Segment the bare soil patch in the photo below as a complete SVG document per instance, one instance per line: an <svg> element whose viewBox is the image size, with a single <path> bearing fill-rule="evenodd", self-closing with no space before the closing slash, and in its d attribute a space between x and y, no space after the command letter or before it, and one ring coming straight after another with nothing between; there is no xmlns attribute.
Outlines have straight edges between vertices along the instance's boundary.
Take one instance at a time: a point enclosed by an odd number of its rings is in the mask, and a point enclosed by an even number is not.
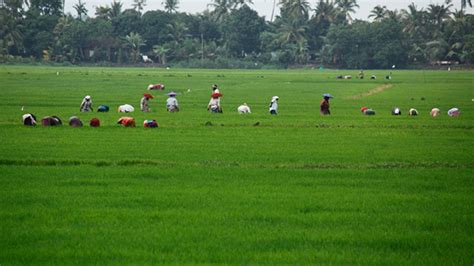
<svg viewBox="0 0 474 266"><path fill-rule="evenodd" d="M380 93L384 91L393 87L393 85L391 84L384 84L361 94L354 95L349 97L350 99L354 99L355 100L370 96L376 94Z"/></svg>

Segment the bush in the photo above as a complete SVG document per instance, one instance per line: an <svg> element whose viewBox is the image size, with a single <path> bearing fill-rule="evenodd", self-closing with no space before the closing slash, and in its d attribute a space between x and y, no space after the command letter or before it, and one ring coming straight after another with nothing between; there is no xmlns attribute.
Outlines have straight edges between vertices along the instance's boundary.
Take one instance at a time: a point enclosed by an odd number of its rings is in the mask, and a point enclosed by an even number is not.
<svg viewBox="0 0 474 266"><path fill-rule="evenodd" d="M220 69L261 69L264 65L261 63L256 61L236 59L232 58L219 57L214 60L206 59L200 60L202 59L192 59L184 61L177 61L172 63L175 67L190 68L197 68Z"/></svg>

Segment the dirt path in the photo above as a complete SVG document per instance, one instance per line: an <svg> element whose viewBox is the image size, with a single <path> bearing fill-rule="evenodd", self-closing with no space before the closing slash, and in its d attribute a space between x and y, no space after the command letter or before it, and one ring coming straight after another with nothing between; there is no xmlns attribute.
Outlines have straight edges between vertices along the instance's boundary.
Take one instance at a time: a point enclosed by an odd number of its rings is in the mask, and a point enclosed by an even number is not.
<svg viewBox="0 0 474 266"><path fill-rule="evenodd" d="M393 87L393 85L391 84L385 84L370 90L361 94L350 96L349 98L355 100L370 96L375 94L380 93L384 91Z"/></svg>

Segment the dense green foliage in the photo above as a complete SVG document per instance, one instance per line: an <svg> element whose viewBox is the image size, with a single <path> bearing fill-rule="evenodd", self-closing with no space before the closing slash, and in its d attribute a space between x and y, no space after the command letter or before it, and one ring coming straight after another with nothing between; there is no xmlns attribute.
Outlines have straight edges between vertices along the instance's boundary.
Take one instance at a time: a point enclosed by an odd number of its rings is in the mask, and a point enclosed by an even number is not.
<svg viewBox="0 0 474 266"><path fill-rule="evenodd" d="M42 68L1 66L0 71L0 138L2 142L0 157L0 263L5 264L234 264L421 264L472 265L474 186L474 156L472 72L394 71L392 80L336 80L335 76L358 72L306 70L302 71L253 71L91 68ZM115 111L118 104L129 103L136 107L148 84L162 81L168 87L165 92L155 91L150 113L136 112L129 114L137 119L138 128L124 128L114 123L121 115ZM101 128L41 127L21 126L21 114L30 112L38 116L57 115L66 121L69 116L76 115L86 122L93 117L100 117L102 124ZM224 114L209 114L206 109L212 83L221 85ZM79 104L85 94L91 94L94 105L107 104L112 107L109 113L79 113ZM164 101L169 90L177 90L181 108L180 113L166 113ZM321 116L318 109L321 93L332 92L331 116ZM279 116L268 115L268 102L273 95L280 96ZM147 130L140 125L143 119L156 118L161 128ZM235 108L246 101L252 109L251 115L238 115ZM362 105L376 109L377 114L371 117L362 115L359 110ZM450 119L445 112L452 107L459 107L462 113L460 117ZM436 118L429 117L429 110L438 106L443 114ZM418 117L407 117L407 109L413 107L421 111ZM399 106L404 113L397 117L389 115L393 106ZM384 76L384 70L365 73Z"/></svg>
<svg viewBox="0 0 474 266"><path fill-rule="evenodd" d="M143 12L144 0L136 0L131 9L126 9L119 0L96 8L94 17L88 17L85 2L79 1L74 6L76 14L62 15L62 0L39 0L31 1L7 0L0 9L0 62L22 62L18 57L31 57L47 61L72 63L135 64L142 61L143 54L157 64L209 68L219 67L246 68L259 68L264 66L285 67L291 65L320 64L348 68L386 68L395 65L402 67L416 65L439 64L443 61L473 64L474 60L474 15L465 13L465 9L453 10L451 0L443 4L430 4L426 10L411 3L405 11L389 10L383 6L375 6L369 18L373 21L354 20L351 15L358 9L357 0L320 0L313 6L306 0L273 0L280 9L280 15L267 21L252 9L252 1L214 0L209 3L209 10L195 14L179 13L179 0L163 1L165 11L157 10ZM463 6L470 5L471 1L463 1Z"/></svg>

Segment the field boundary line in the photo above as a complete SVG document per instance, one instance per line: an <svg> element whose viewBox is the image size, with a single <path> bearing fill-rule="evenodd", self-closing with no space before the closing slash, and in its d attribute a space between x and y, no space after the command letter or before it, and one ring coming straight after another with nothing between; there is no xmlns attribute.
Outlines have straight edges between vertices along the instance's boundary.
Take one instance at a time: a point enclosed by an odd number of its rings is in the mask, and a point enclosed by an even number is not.
<svg viewBox="0 0 474 266"><path fill-rule="evenodd" d="M356 100L376 94L384 92L385 90L393 88L395 86L392 84L386 84L379 86L368 91L363 93L347 97L350 99L355 100Z"/></svg>
<svg viewBox="0 0 474 266"><path fill-rule="evenodd" d="M60 166L82 166L86 165L98 167L117 167L140 166L185 167L209 167L210 164L215 167L232 168L253 168L276 169L411 169L418 168L441 169L474 169L474 164L470 163L428 162L392 162L370 163L297 163L293 164L289 163L269 163L265 164L259 163L253 163L230 161L212 161L182 162L173 162L157 160L119 160L115 161L109 160L53 160L22 160L0 159L0 166L20 166L24 167L35 166L51 167Z"/></svg>

